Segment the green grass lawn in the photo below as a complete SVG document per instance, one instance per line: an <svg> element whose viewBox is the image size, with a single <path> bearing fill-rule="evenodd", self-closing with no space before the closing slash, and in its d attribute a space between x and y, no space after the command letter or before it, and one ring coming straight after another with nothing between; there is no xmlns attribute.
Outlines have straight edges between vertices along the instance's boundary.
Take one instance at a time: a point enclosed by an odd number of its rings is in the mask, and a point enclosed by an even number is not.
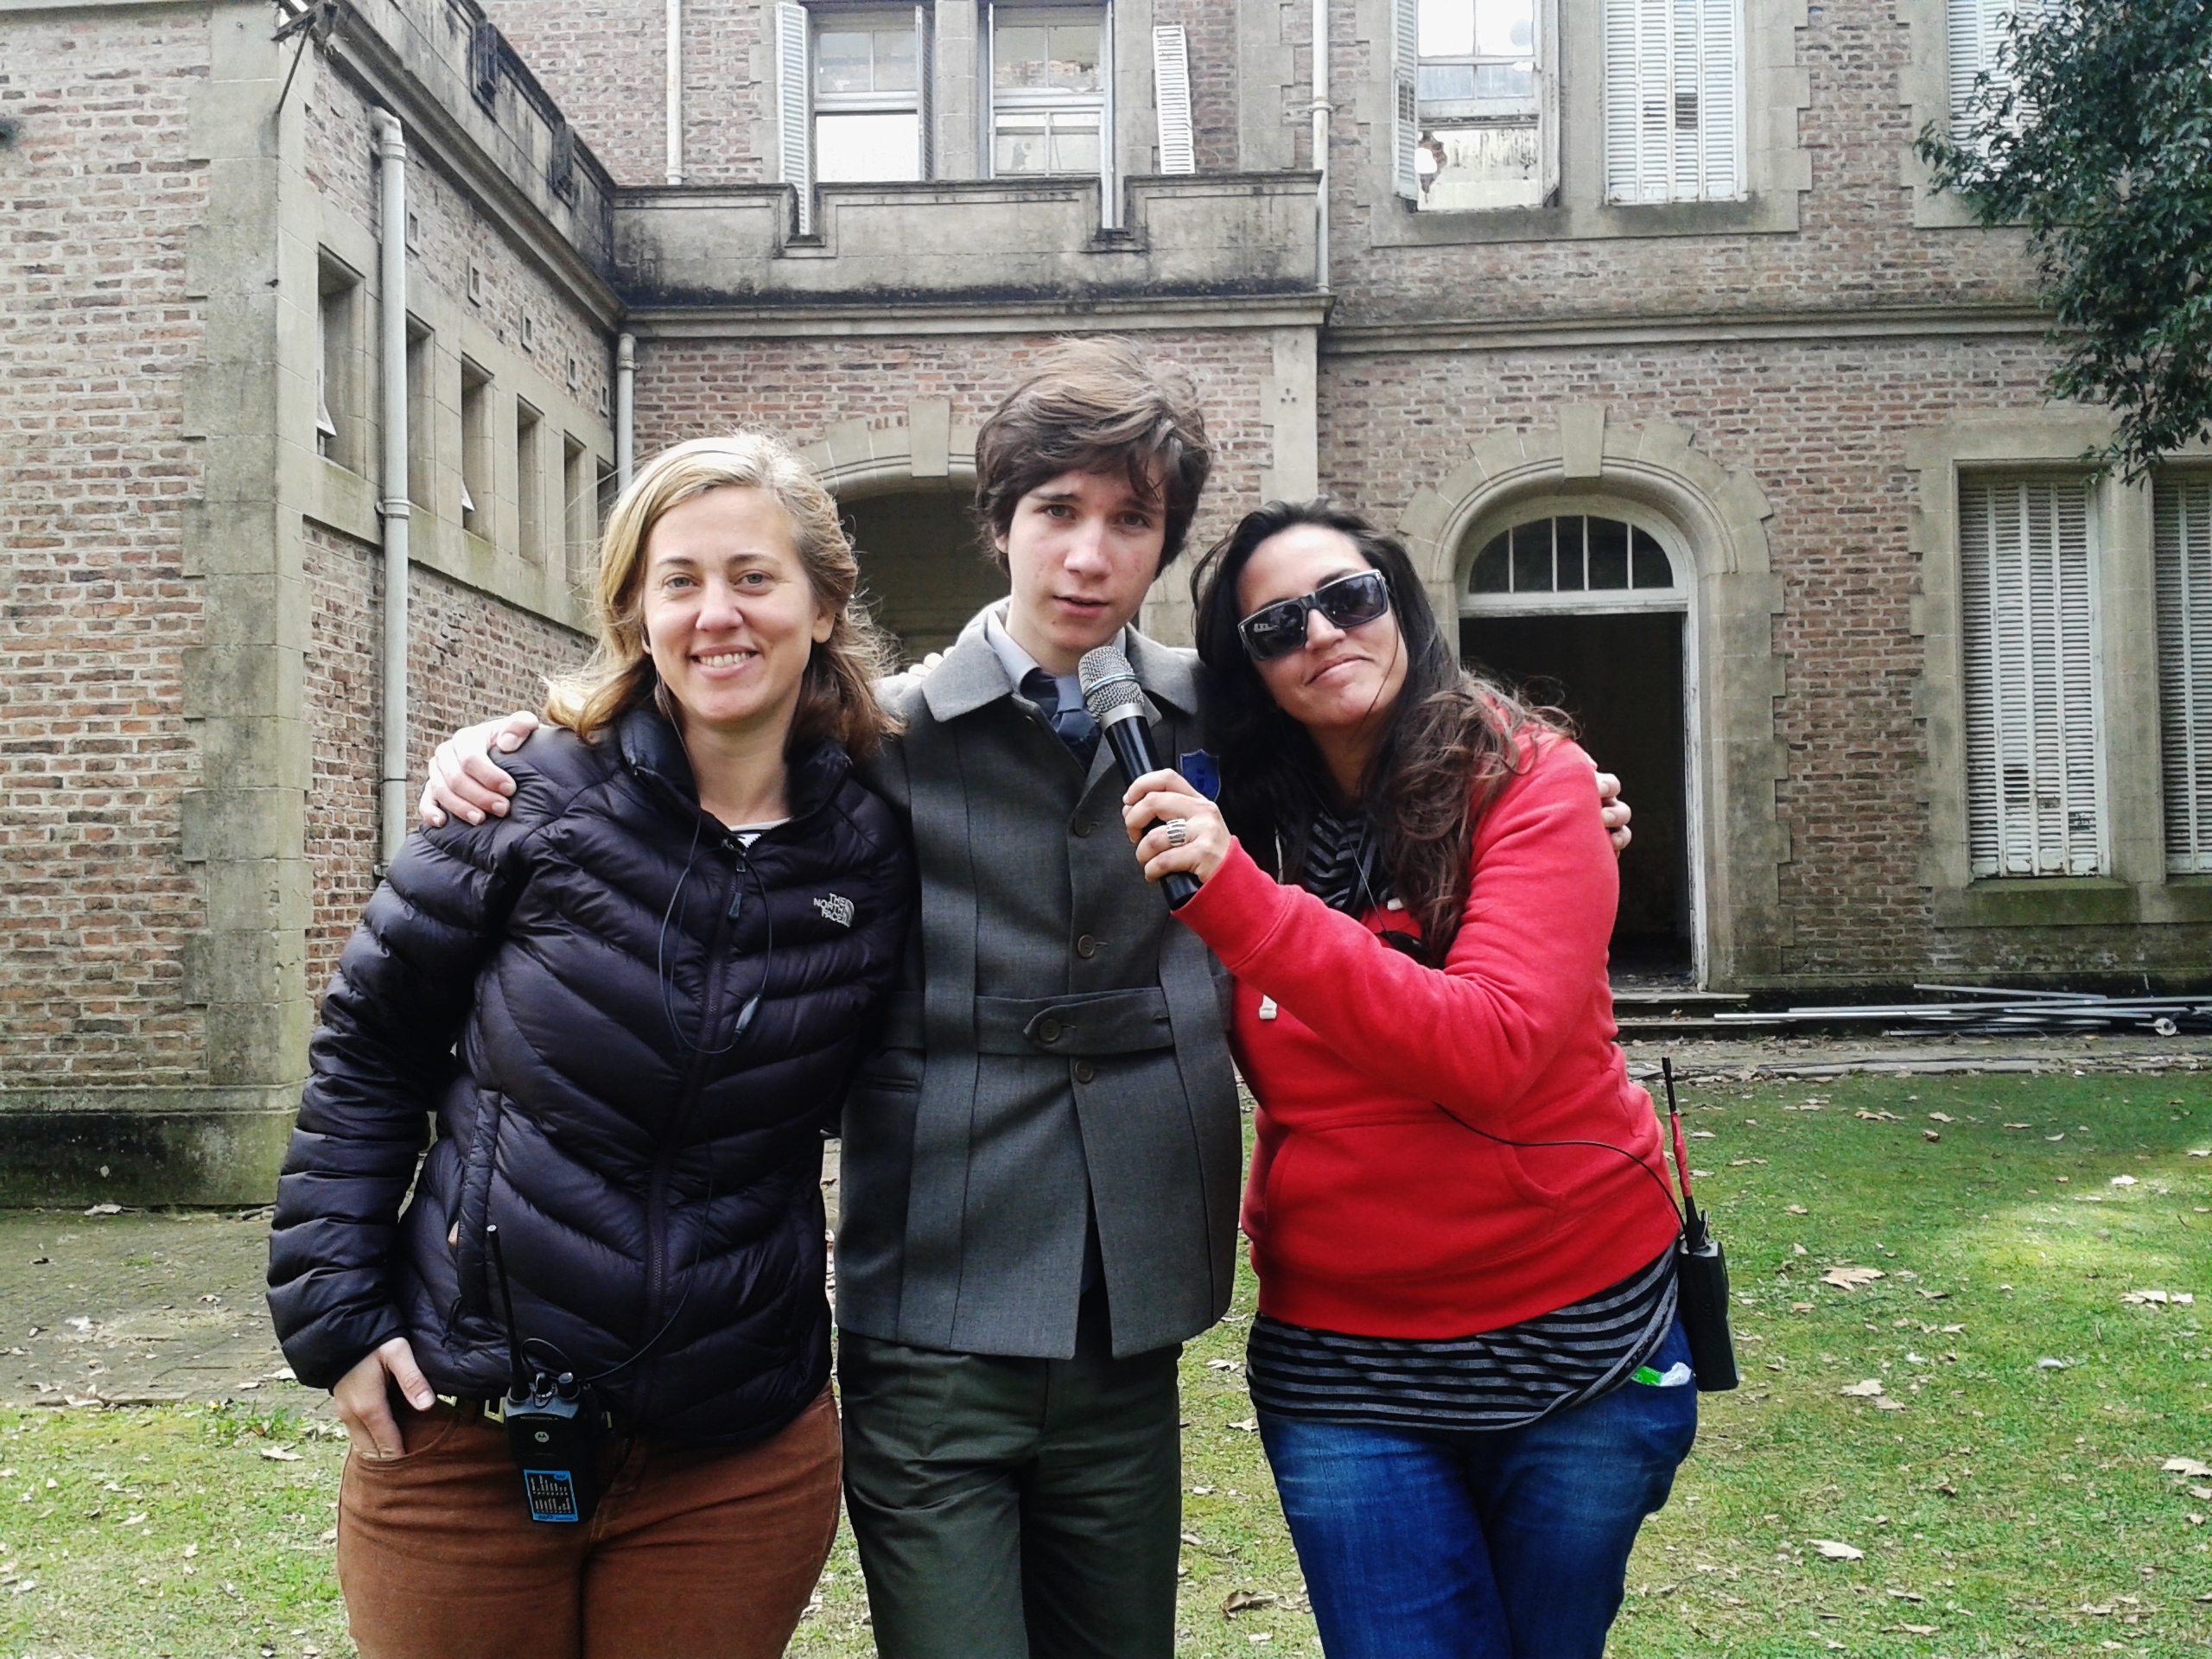
<svg viewBox="0 0 2212 1659"><path fill-rule="evenodd" d="M1704 1397L1700 1438L1669 1507L1645 1529L1611 1650L1617 1656L2203 1655L2212 1640L2212 1478L2162 1471L2169 1458L2212 1464L2212 1166L2211 1079L2095 1077L1847 1079L1788 1088L1707 1086L1686 1095L1694 1163L1732 1262L1743 1390ZM0 1656L348 1654L327 1541L342 1447L297 1417L233 1409L0 1412ZM1190 1347L1185 1361L1186 1563L1179 1653L1208 1656L1319 1649L1243 1392L1240 1363L1253 1286L1244 1279L1230 1320ZM865 1599L849 1538L842 1536L795 1655L865 1655ZM1885 1276L1849 1291L1821 1281L1838 1266L1878 1268ZM2126 1302L2143 1289L2196 1294L2196 1305ZM1827 1560L1815 1541L1850 1546L1857 1559ZM1872 1379L1880 1397L1843 1393Z"/></svg>

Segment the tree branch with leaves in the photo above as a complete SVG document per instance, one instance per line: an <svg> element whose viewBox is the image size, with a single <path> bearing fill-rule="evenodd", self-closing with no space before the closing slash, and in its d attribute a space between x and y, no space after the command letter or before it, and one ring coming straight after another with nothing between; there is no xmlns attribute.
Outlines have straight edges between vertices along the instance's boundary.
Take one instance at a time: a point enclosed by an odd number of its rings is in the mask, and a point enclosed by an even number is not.
<svg viewBox="0 0 2212 1659"><path fill-rule="evenodd" d="M2047 385L2053 397L2106 405L2118 418L2114 440L2095 460L2137 480L2161 456L2212 433L2212 0L2022 0L2003 26L1994 67L1979 75L1967 118L1923 129L1916 148L1934 171L1936 188L1955 191L1983 225L2018 225L2027 231L2063 358Z"/></svg>

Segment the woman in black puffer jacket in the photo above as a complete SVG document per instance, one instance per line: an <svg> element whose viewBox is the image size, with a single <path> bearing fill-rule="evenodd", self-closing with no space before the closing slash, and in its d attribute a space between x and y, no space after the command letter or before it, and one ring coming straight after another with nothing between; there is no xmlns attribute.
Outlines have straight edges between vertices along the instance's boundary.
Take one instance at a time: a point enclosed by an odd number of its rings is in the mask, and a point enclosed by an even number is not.
<svg viewBox="0 0 2212 1659"><path fill-rule="evenodd" d="M613 509L601 548L600 651L581 676L555 687L547 729L505 761L518 788L505 817L413 836L372 900L326 996L298 1125L279 1188L269 1281L278 1334L301 1381L331 1389L354 1444L341 1490L337 1565L363 1655L779 1655L804 1608L835 1532L838 1474L819 1153L863 1039L891 986L913 902L912 861L889 810L851 776L848 755L881 735L873 633L851 602L858 569L828 494L780 444L743 435L680 445L648 464ZM512 1380L505 1308L487 1243L494 1226L530 1369L582 1378L597 1401L603 1501L581 1525L533 1522L504 1429L486 1420ZM426 1116L435 1113L436 1139L417 1166Z"/></svg>

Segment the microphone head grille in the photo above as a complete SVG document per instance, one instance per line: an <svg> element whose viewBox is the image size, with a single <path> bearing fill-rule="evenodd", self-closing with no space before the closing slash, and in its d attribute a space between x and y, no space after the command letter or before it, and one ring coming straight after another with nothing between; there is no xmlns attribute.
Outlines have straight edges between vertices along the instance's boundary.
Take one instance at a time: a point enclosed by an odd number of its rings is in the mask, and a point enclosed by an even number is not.
<svg viewBox="0 0 2212 1659"><path fill-rule="evenodd" d="M1078 678L1085 707L1094 718L1104 723L1110 714L1142 703L1143 693L1125 653L1116 645L1100 646L1084 654L1078 663Z"/></svg>

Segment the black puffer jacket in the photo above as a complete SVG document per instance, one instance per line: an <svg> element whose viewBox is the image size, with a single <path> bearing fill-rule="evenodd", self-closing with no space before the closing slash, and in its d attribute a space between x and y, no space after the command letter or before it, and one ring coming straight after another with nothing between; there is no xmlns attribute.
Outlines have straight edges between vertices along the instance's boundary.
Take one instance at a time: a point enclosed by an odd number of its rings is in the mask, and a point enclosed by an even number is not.
<svg viewBox="0 0 2212 1659"><path fill-rule="evenodd" d="M343 953L312 1048L312 1073L278 1189L269 1297L285 1355L302 1382L327 1388L385 1340L404 1334L439 1392L490 1396L506 1387L510 1368L485 1241L486 1221L498 1224L520 1328L539 1355L597 1376L606 1402L672 1441L739 1444L775 1433L820 1393L830 1369L820 1142L893 979L914 899L912 857L889 809L853 778L842 752L825 745L791 768L789 820L745 849L701 809L680 740L662 716L645 708L590 745L563 730L541 731L505 764L518 784L508 817L411 836ZM432 1111L437 1136L416 1177L416 1157ZM760 999L742 1037L733 1032L754 995Z"/></svg>

